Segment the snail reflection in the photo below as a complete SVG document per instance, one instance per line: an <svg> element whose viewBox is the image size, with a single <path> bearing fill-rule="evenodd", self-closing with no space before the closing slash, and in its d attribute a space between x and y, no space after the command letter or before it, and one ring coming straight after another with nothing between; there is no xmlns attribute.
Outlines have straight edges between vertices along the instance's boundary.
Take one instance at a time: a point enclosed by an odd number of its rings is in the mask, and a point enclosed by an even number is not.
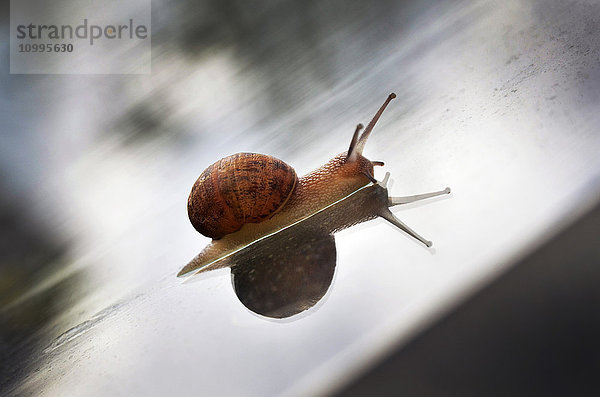
<svg viewBox="0 0 600 397"><path fill-rule="evenodd" d="M188 216L195 229L213 240L206 248L177 274L181 276L225 266L231 266L236 292L244 304L255 312L274 317L287 317L314 305L324 294L331 282L335 265L335 244L332 233L357 223L381 216L427 246L431 244L397 219L390 211L388 207L450 192L448 188L440 192L400 198L388 198L386 186L389 173L381 184L374 177L373 168L384 164L380 161L370 161L362 155L367 139L387 106L397 96L391 93L362 133L363 124L357 125L347 151L339 154L314 171L299 178L291 166L272 156L253 153L238 153L219 160L203 171L193 186L188 199Z"/></svg>
<svg viewBox="0 0 600 397"><path fill-rule="evenodd" d="M336 248L333 234L312 234L308 228L298 227L293 231L268 239L249 249L242 251L228 262L232 263L231 272L233 286L236 294L242 303L253 312L272 318L285 318L299 313L312 307L324 296L332 282L336 264Z"/></svg>
<svg viewBox="0 0 600 397"><path fill-rule="evenodd" d="M384 218L424 244L430 246L431 242L423 238L403 223L392 214L389 207L408 203L449 193L449 189L433 193L404 197L389 197L386 186L389 176L389 172L383 181L361 188L345 198L290 226L256 241L244 248L209 263L203 263L201 254L189 264L199 273L225 267L231 267L232 280L236 295L247 308L261 315L274 318L285 318L299 313L312 307L325 295L332 281L336 264L336 248L333 234L346 228L379 217Z"/></svg>

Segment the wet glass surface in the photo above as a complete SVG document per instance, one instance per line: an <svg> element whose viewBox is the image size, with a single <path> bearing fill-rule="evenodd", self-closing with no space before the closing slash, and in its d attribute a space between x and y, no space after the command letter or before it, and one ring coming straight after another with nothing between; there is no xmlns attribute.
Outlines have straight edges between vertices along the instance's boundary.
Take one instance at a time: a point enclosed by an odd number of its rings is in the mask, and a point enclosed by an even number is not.
<svg viewBox="0 0 600 397"><path fill-rule="evenodd" d="M600 187L600 145L598 104L600 97L600 7L592 2L444 2L277 2L251 6L235 1L171 2L154 2L152 25L153 62L150 76L9 76L6 62L0 82L1 120L0 162L2 257L0 265L0 386L7 395L96 395L135 394L304 395L329 391L391 348L402 342L542 241L597 200ZM377 218L335 234L335 256L327 237L306 255L322 251L337 263L331 286L315 306L285 320L268 319L247 309L235 294L252 295L248 270L234 270L234 290L229 267L206 272L182 282L175 274L210 241L193 230L185 212L190 187L204 168L223 156L243 151L271 154L291 164L300 176L347 149L355 124L368 121L388 92L399 94L379 123L365 149L365 157L387 163L375 176L391 172L390 195L403 196L452 186L453 195L427 205L412 204L393 213L436 244L430 251ZM8 57L7 37L0 46Z"/></svg>

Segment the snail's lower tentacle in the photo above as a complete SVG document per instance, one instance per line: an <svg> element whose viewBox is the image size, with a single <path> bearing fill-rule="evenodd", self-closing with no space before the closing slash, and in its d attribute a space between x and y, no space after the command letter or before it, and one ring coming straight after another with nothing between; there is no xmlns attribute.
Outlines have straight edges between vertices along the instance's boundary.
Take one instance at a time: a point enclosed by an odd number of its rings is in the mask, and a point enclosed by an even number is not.
<svg viewBox="0 0 600 397"><path fill-rule="evenodd" d="M372 183L377 184L378 182L374 177L374 176L367 172L363 172L363 176L364 174Z"/></svg>

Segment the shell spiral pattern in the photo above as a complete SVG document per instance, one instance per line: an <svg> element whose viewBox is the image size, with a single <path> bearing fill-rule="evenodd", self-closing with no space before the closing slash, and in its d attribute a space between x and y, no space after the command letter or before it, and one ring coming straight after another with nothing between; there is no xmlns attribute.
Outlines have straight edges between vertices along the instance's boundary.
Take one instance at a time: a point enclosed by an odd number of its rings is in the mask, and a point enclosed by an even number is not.
<svg viewBox="0 0 600 397"><path fill-rule="evenodd" d="M188 215L191 222L197 231L206 236L215 239L219 239L227 234L232 233L240 229L244 224L261 222L275 214L287 201L293 192L297 182L297 177L293 168L284 162L272 156L253 153L239 153L224 158L209 166L199 177L192 188L188 201Z"/></svg>

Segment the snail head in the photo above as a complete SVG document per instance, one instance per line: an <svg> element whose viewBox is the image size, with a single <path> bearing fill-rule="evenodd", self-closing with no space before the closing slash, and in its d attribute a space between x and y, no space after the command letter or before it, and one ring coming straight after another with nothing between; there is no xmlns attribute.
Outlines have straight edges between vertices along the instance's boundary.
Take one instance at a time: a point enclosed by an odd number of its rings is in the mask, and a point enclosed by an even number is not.
<svg viewBox="0 0 600 397"><path fill-rule="evenodd" d="M371 182L376 183L373 172L373 166L382 166L385 164L380 161L371 161L365 158L362 154L366 142L378 120L392 99L396 97L395 93L391 93L372 119L369 123L364 131L359 135L360 131L364 128L362 124L358 124L353 135L348 151L339 156L344 156L344 173L348 172L348 175L357 175L361 174L367 177Z"/></svg>

